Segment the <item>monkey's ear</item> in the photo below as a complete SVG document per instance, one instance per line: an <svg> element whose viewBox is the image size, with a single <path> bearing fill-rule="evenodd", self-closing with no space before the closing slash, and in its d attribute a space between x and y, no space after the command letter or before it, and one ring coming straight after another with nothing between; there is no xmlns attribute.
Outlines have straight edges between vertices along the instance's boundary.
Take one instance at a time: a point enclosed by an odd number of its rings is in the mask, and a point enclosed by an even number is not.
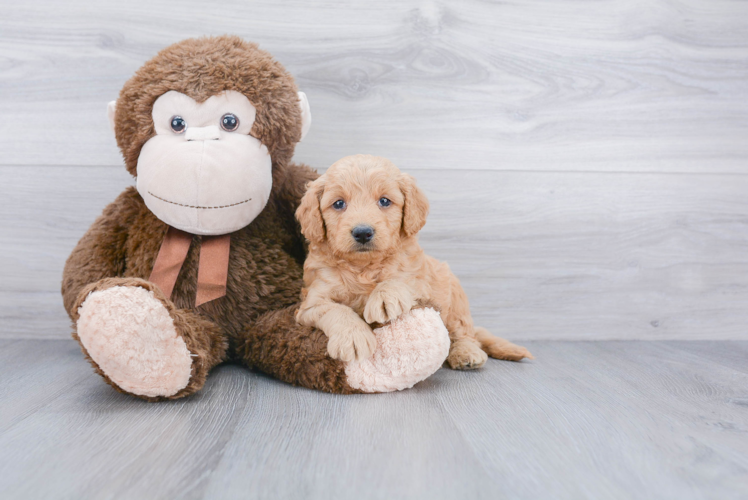
<svg viewBox="0 0 748 500"><path fill-rule="evenodd" d="M417 186L413 177L407 174L401 174L400 179L400 187L404 196L403 219L402 229L407 236L411 236L417 233L425 224L429 209L429 203L427 198L421 189Z"/></svg>
<svg viewBox="0 0 748 500"><path fill-rule="evenodd" d="M309 130L312 121L310 108L308 100L306 94L303 92L298 92L299 104L301 109L302 121L302 130L300 142L304 138Z"/></svg>
<svg viewBox="0 0 748 500"><path fill-rule="evenodd" d="M116 100L108 102L107 109L107 115L110 127L113 133L115 130L115 120L116 104Z"/></svg>
<svg viewBox="0 0 748 500"><path fill-rule="evenodd" d="M320 201L324 188L322 177L308 184L306 192L302 198L299 206L295 214L300 224L302 233L311 243L321 243L325 237L325 229L320 207Z"/></svg>

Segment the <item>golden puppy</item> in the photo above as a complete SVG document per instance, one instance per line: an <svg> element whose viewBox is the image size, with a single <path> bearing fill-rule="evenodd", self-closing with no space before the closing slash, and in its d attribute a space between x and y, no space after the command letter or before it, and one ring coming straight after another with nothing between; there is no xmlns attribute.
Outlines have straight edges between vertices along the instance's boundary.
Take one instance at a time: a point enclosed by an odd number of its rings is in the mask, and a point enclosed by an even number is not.
<svg viewBox="0 0 748 500"><path fill-rule="evenodd" d="M310 249L304 267L303 301L296 317L300 323L321 328L328 336L328 352L332 357L347 361L368 358L376 348L376 339L369 324L383 324L418 306L434 306L439 312L452 340L447 362L454 369L473 369L483 365L489 356L514 361L533 357L526 349L490 334L486 329L474 326L465 292L447 264L426 255L417 242L417 233L425 224L429 206L428 201L411 176L401 173L395 165L383 158L367 155L356 155L343 158L331 166L325 174L310 184L296 213L302 232L309 241Z"/></svg>

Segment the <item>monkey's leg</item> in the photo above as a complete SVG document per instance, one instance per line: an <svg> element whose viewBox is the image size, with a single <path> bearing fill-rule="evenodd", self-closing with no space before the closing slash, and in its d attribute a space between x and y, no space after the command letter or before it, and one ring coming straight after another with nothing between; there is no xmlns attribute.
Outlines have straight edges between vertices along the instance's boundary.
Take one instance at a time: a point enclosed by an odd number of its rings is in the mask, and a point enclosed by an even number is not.
<svg viewBox="0 0 748 500"><path fill-rule="evenodd" d="M288 383L327 392L347 394L358 392L387 392L409 388L433 374L442 366L449 349L449 337L438 313L432 309L415 309L374 331L378 341L376 350L370 358L346 363L329 357L327 351L328 338L321 330L297 324L294 318L299 305L264 314L246 330L243 343L238 350L239 356L246 365L264 372Z"/></svg>
<svg viewBox="0 0 748 500"><path fill-rule="evenodd" d="M288 383L326 392L346 394L359 392L348 384L344 362L332 358L327 355L328 338L321 330L311 327L299 325L294 318L298 306L286 308L264 314L245 329L244 336L237 349L238 356L245 365Z"/></svg>
<svg viewBox="0 0 748 500"><path fill-rule="evenodd" d="M107 278L83 288L71 312L77 330L72 335L80 344L84 353L99 374L118 391L152 401L180 398L192 394L203 387L209 370L224 360L227 347L226 339L215 324L189 311L177 309L153 283L137 278Z"/></svg>

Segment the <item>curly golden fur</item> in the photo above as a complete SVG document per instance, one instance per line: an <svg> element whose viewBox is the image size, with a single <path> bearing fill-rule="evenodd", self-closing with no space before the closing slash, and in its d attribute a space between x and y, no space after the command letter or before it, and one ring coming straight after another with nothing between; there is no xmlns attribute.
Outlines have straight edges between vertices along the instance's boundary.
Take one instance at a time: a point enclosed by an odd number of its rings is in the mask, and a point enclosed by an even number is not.
<svg viewBox="0 0 748 500"><path fill-rule="evenodd" d="M417 242L417 233L425 224L429 206L428 201L411 176L403 173L388 160L370 155L357 155L344 158L332 165L323 176L310 183L296 213L302 232L309 242L309 254L304 265L303 301L295 317L301 324L320 328L328 335L328 352L333 357L346 361L369 358L377 345L371 325L386 323L417 306L429 305L438 309L452 340L447 363L454 369L472 369L482 366L489 355L495 358L518 361L533 356L526 349L494 336L484 329L473 325L467 297L458 280L446 264L426 255Z"/></svg>

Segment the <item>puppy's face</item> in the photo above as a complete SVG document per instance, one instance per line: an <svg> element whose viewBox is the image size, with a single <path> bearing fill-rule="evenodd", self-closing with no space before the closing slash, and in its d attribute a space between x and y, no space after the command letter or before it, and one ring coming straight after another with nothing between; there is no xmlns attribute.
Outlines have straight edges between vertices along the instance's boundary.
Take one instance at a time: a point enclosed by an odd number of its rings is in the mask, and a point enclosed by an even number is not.
<svg viewBox="0 0 748 500"><path fill-rule="evenodd" d="M381 167L376 167L365 169L353 165L335 170L326 180L323 194L320 200L320 208L327 233L327 241L334 253L341 254L389 250L399 244L404 200L399 184L387 170Z"/></svg>
<svg viewBox="0 0 748 500"><path fill-rule="evenodd" d="M428 201L410 176L401 173L392 163L385 159L366 155L356 155L339 160L321 177L310 185L297 212L305 236L313 243L326 241L333 254L352 257L375 253L392 252L398 248L402 237L414 234L424 225L428 209Z"/></svg>

